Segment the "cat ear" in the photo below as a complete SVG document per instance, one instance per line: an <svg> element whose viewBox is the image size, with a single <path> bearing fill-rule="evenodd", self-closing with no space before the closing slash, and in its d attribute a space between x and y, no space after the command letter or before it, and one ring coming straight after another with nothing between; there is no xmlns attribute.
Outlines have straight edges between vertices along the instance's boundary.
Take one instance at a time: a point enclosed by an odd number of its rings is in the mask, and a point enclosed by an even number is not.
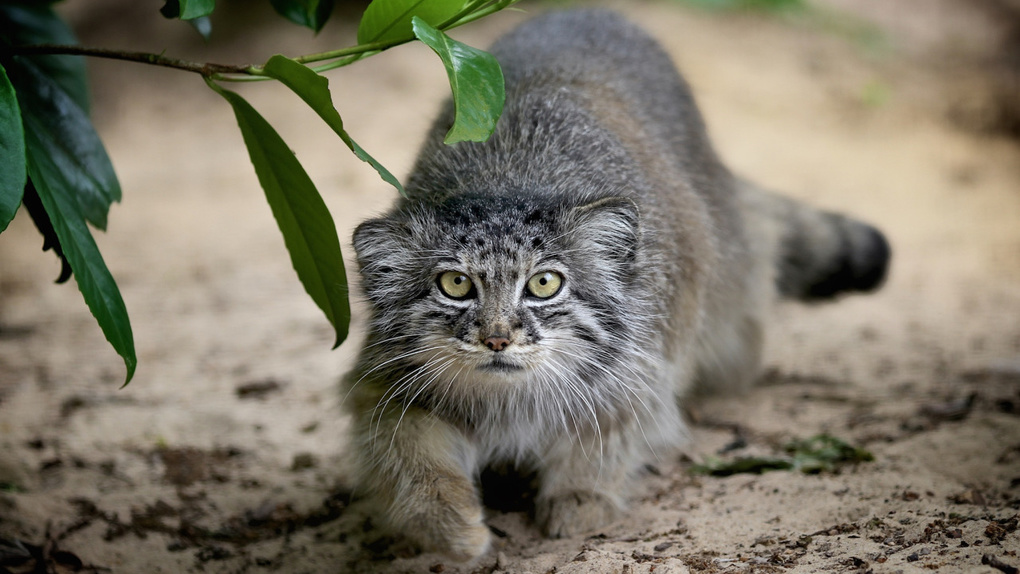
<svg viewBox="0 0 1020 574"><path fill-rule="evenodd" d="M406 260L405 253L409 248L410 233L406 226L400 222L385 218L366 220L356 228L353 237L353 244L363 275L386 274L400 266L401 261Z"/></svg>
<svg viewBox="0 0 1020 574"><path fill-rule="evenodd" d="M641 233L639 207L632 199L624 197L607 197L573 208L570 213L570 227L579 247L592 250L602 257L607 257L622 263L634 262Z"/></svg>

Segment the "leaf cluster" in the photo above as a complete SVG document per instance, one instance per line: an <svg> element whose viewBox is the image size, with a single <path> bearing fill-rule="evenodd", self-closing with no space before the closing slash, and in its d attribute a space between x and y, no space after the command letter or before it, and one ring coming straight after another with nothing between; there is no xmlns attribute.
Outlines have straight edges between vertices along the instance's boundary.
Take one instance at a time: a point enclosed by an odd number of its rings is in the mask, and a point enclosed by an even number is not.
<svg viewBox="0 0 1020 574"><path fill-rule="evenodd" d="M715 476L727 476L744 473L759 474L775 470L794 470L809 474L834 471L841 465L872 461L874 457L869 451L852 445L841 439L824 433L804 439L793 440L784 446L785 456L766 456L740 457L730 460L714 457L707 458L703 463L691 467L691 473Z"/></svg>
<svg viewBox="0 0 1020 574"><path fill-rule="evenodd" d="M481 141L489 138L502 111L504 94L502 73L493 56L449 38L445 31L501 10L517 0L373 0L359 22L357 46L292 58L277 54L260 66L233 66L177 60L163 54L122 52L78 46L71 30L54 12L49 1L0 0L0 233L6 228L22 204L44 237L44 249L53 249L63 263L59 282L74 277L86 303L111 345L126 363L126 384L133 376L137 362L131 328L124 302L93 238L91 229L106 230L110 205L121 200L121 189L106 151L89 118L89 93L81 55L139 62L197 73L231 106L257 176L281 232L299 281L335 329L335 347L346 339L350 318L346 276L335 224L314 183L277 131L239 93L223 88L222 82L249 80L277 80L289 88L327 124L349 150L377 171L382 179L404 193L399 181L350 137L332 100L325 71L351 64L415 38L429 46L444 63L453 93L457 116L445 142ZM330 16L334 0L269 0L277 12L289 20L318 32ZM207 17L215 8L215 0L167 0L160 12L166 17L188 21L206 36L212 31Z"/></svg>
<svg viewBox="0 0 1020 574"><path fill-rule="evenodd" d="M270 0L271 5L282 16L296 24L310 28L316 32L320 31L330 16L334 5L334 0ZM215 10L215 0L166 0L160 12L165 18L185 20L192 24L199 33L208 38L212 30L209 15Z"/></svg>

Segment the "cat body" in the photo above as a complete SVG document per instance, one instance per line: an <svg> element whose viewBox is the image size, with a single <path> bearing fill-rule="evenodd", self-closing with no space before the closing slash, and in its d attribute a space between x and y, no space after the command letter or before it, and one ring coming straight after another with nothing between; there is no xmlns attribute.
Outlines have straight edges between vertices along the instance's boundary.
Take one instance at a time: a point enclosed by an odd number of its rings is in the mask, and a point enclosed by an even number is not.
<svg viewBox="0 0 1020 574"><path fill-rule="evenodd" d="M766 315L776 298L821 299L845 291L874 289L884 278L890 250L879 232L866 225L773 195L731 175L714 153L689 90L666 54L645 33L609 11L585 10L550 14L528 22L495 43L491 50L503 67L507 97L503 115L487 143L442 144L454 114L448 103L430 132L407 184L408 194L387 215L361 224L353 236L370 315L368 334L357 363L345 380L361 492L381 503L386 520L424 548L467 560L482 555L490 543L475 480L486 465L508 462L537 472L536 521L549 536L567 536L594 529L612 520L623 507L629 479L644 463L684 442L685 428L677 401L695 388L715 391L745 387L757 374Z"/></svg>

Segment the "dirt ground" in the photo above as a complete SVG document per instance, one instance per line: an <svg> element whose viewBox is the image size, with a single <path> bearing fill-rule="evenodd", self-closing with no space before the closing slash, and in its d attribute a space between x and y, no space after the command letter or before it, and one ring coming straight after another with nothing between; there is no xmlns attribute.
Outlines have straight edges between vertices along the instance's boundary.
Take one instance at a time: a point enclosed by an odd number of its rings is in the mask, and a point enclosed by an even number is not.
<svg viewBox="0 0 1020 574"><path fill-rule="evenodd" d="M431 572L636 573L769 572L1016 572L1020 558L1020 145L988 127L987 69L1003 24L974 2L942 0L826 0L810 15L784 17L700 10L669 0L613 3L661 40L689 77L720 153L735 171L794 196L874 222L888 234L895 253L891 276L881 293L816 307L782 306L771 329L763 382L747 394L691 402L692 440L681 455L656 461L639 480L628 517L586 537L543 540L524 509L492 510L488 520L498 541L492 553L469 567L414 552L378 532L352 492L344 470L345 426L336 385L358 345L361 314L355 306L355 335L331 353L331 329L297 282L227 105L192 76L130 64L92 61L96 121L126 191L123 203L113 207L109 232L96 234L131 314L140 361L136 378L122 390L123 365L104 339L73 284L53 285L60 268L23 212L0 238L0 572ZM184 24L162 21L149 4L107 0L64 7L88 44L148 50L228 63L263 60L274 52L305 53L353 43L352 17L339 17L315 38L262 11L225 7L212 44L205 47ZM354 138L396 173L406 174L432 112L447 89L441 65L425 47L407 46L331 75L334 97ZM264 85L241 87L296 151L328 202L346 245L356 223L386 208L395 195L284 88ZM875 459L815 475L784 471L716 477L691 474L692 465L711 456L777 455L787 441L826 432L869 450ZM506 13L462 30L458 38L482 46L528 14ZM527 13L550 5L523 4Z"/></svg>

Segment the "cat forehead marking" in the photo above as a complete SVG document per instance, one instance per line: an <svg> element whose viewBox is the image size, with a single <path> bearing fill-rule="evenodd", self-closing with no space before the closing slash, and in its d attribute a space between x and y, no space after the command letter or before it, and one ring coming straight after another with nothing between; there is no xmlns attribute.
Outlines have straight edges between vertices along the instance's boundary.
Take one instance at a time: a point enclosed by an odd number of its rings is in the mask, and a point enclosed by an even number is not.
<svg viewBox="0 0 1020 574"><path fill-rule="evenodd" d="M526 254L531 254L543 247L552 234L554 215L554 209L531 197L523 196L469 196L455 198L445 203L437 212L440 226L444 229L446 238L454 241L458 251L477 259L511 262Z"/></svg>

